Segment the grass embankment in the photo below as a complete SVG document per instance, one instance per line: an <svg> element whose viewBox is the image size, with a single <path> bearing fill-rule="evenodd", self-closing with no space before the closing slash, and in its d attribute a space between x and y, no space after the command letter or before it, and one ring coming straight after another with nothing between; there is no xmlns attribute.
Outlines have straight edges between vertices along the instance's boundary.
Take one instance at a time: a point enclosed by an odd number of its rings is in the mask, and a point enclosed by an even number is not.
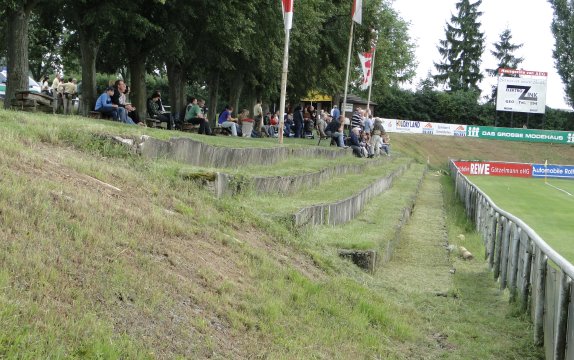
<svg viewBox="0 0 574 360"><path fill-rule="evenodd" d="M566 165L574 163L574 145L518 142L509 141L476 139L472 138L423 135L391 134L392 149L399 149L403 155L415 158L426 163L427 158L431 166L437 168L445 168L449 158L455 159L516 162L543 163L547 159L549 163Z"/></svg>
<svg viewBox="0 0 574 360"><path fill-rule="evenodd" d="M546 184L544 179L528 179L505 177L474 176L469 179L478 186L500 207L521 219L533 229L555 250L570 262L574 263L574 249L571 242L571 238L574 231L574 224L571 219L574 212L574 197ZM547 182L574 195L574 181L562 179L549 179Z"/></svg>
<svg viewBox="0 0 574 360"><path fill-rule="evenodd" d="M366 274L332 251L346 239L324 244L318 235L326 228L297 232L258 214L259 209L247 207L244 197L215 200L197 185L180 177L182 164L143 160L98 135L107 134L139 134L151 131L100 121L0 112L0 267L0 357L11 358L290 358L380 358L397 359L454 357L465 353L443 346L444 332L460 350L479 336L467 328L454 304L464 304L465 318L501 325L512 322L524 332L493 326L491 344L482 342L481 358L497 358L502 347L506 358L527 358L531 349L519 347L530 340L526 321L511 315L502 296L497 303L495 286L481 260L474 263L488 295L476 281L465 281L450 292L465 295L439 302L435 295L396 291L407 283L392 281L392 269L381 269L391 277L384 279ZM372 226L356 227L367 238L375 239L381 232L377 226L393 226L393 214L370 208ZM478 239L465 245L479 255ZM343 226L340 232L344 237L356 232ZM403 151L399 140L393 150ZM274 139L262 139L273 147ZM172 132L156 131L164 137ZM396 199L402 196L397 186Z"/></svg>
<svg viewBox="0 0 574 360"><path fill-rule="evenodd" d="M279 219L289 217L298 210L304 207L316 204L334 202L351 196L359 192L379 179L389 175L405 165L406 159L395 157L388 162L380 166L375 166L367 168L364 172L347 174L340 176L336 176L326 181L319 186L311 187L302 187L295 193L289 196L273 194L267 194L255 197L251 194L247 194L240 198L247 208L255 209L259 216L269 216L275 219Z"/></svg>

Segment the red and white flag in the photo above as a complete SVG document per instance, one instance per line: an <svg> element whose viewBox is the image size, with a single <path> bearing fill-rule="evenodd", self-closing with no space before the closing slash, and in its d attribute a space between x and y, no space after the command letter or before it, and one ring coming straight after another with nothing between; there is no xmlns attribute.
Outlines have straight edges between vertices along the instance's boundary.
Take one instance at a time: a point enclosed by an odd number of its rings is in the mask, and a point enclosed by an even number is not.
<svg viewBox="0 0 574 360"><path fill-rule="evenodd" d="M286 30L290 30L292 28L293 14L293 4L294 0L282 0L283 13L285 28Z"/></svg>
<svg viewBox="0 0 574 360"><path fill-rule="evenodd" d="M366 52L362 54L360 53L358 54L361 62L361 66L363 71L363 77L362 82L360 88L364 90L368 89L372 82L372 64L373 50L370 52Z"/></svg>
<svg viewBox="0 0 574 360"><path fill-rule="evenodd" d="M356 23L361 24L362 22L362 0L353 0L353 5L352 18Z"/></svg>

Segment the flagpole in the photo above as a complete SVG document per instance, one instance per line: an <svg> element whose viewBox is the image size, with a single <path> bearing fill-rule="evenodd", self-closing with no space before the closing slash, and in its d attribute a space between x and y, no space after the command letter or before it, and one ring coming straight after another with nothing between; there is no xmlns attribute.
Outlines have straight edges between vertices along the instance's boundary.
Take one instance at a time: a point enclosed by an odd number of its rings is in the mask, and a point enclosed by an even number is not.
<svg viewBox="0 0 574 360"><path fill-rule="evenodd" d="M354 22L355 22L352 18L351 22L351 26L349 39L348 52L347 64L345 82L344 97L342 109L342 114L346 119L347 92L349 79L350 65L351 60L352 46L354 27Z"/></svg>
<svg viewBox="0 0 574 360"><path fill-rule="evenodd" d="M285 38L284 53L282 73L281 82L280 105L279 133L278 137L279 141L279 144L283 144L283 137L284 119L286 96L286 91L288 70L289 50L290 33L290 29L285 29Z"/></svg>
<svg viewBox="0 0 574 360"><path fill-rule="evenodd" d="M283 144L284 120L286 93L288 70L289 51L290 31L292 26L293 6L293 0L283 0L282 3L285 29L285 33L284 54L282 68L280 100L280 106L279 110L280 114L279 119L279 132L278 136L279 144Z"/></svg>
<svg viewBox="0 0 574 360"><path fill-rule="evenodd" d="M376 51L376 44L375 44L371 61L371 76L370 80L368 96L367 103L367 117L370 112L370 103L372 90L372 86L374 77L375 61Z"/></svg>

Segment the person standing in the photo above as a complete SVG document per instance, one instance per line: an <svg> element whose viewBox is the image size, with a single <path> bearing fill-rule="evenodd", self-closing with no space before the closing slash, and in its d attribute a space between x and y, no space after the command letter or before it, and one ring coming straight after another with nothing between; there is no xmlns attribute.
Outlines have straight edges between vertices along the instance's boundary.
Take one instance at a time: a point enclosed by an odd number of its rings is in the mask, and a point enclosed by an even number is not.
<svg viewBox="0 0 574 360"><path fill-rule="evenodd" d="M263 123L263 117L262 100L258 99L256 104L254 107L253 113L255 125L256 132L261 135L261 131Z"/></svg>
<svg viewBox="0 0 574 360"><path fill-rule="evenodd" d="M351 121L351 129L358 127L358 128L362 129L363 127L363 120L364 112L362 109L358 108L357 108L355 112L353 113Z"/></svg>
<svg viewBox="0 0 574 360"><path fill-rule="evenodd" d="M339 110L337 105L334 105L332 110L331 111L331 115L332 119L337 120L338 122L340 115L340 110Z"/></svg>
<svg viewBox="0 0 574 360"><path fill-rule="evenodd" d="M76 79L69 78L67 82L60 84L59 88L61 87L62 98L63 106L63 112L65 115L69 115L72 113L73 105L73 99L76 95L77 89L76 83Z"/></svg>
<svg viewBox="0 0 574 360"><path fill-rule="evenodd" d="M53 100L53 113L55 114L58 110L60 106L62 100L61 95L58 91L58 89L60 85L61 75L57 72L56 75L52 83L51 89Z"/></svg>
<svg viewBox="0 0 574 360"><path fill-rule="evenodd" d="M301 106L297 105L294 110L293 118L295 130L295 138L301 138L302 136L303 125L304 121L303 114L303 110Z"/></svg>

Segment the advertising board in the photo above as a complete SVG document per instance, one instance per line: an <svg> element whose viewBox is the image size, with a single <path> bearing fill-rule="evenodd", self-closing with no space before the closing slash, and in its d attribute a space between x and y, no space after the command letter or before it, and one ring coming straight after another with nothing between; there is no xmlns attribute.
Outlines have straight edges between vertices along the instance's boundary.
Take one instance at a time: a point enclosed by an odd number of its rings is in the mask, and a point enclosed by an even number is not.
<svg viewBox="0 0 574 360"><path fill-rule="evenodd" d="M547 80L546 77L532 78L525 78L507 77L499 76L498 81L496 108L497 111L505 111L531 113L545 113Z"/></svg>
<svg viewBox="0 0 574 360"><path fill-rule="evenodd" d="M455 164L462 174L467 175L477 175L498 176L519 177L523 177L527 178L532 177L532 164L497 162L467 161L454 161Z"/></svg>
<svg viewBox="0 0 574 360"><path fill-rule="evenodd" d="M553 165L549 165L545 166L544 164L532 164L532 177L541 178L541 177L556 178L563 178L574 179L574 166Z"/></svg>
<svg viewBox="0 0 574 360"><path fill-rule="evenodd" d="M476 126L469 126L466 127L467 132L466 136L470 138L477 138L501 140L514 141L539 142L569 144L574 144L574 132L537 130L535 129L509 128Z"/></svg>

